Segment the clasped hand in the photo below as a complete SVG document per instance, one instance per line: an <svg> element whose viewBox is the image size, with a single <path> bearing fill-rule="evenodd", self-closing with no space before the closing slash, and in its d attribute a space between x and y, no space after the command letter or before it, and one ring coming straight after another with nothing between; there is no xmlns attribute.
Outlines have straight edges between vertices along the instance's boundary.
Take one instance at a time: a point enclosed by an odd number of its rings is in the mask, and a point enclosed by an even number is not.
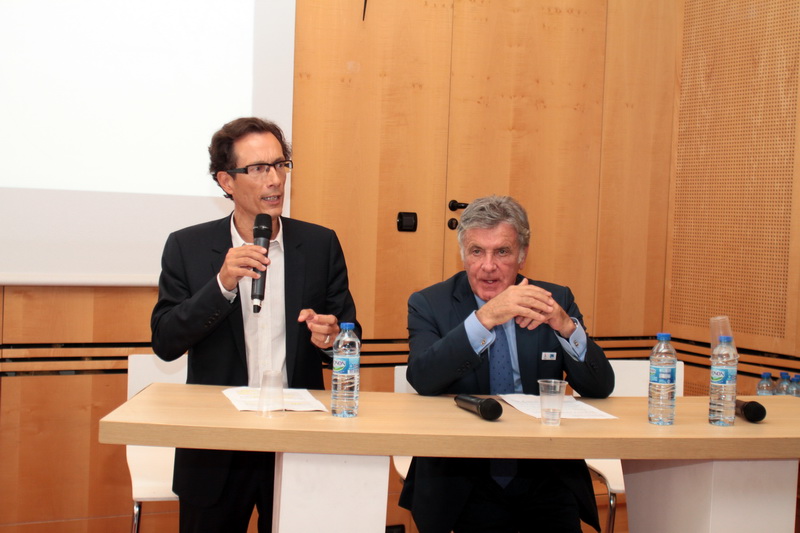
<svg viewBox="0 0 800 533"><path fill-rule="evenodd" d="M575 331L575 325L568 315L552 297L552 293L540 287L529 284L528 279L523 279L519 284L510 286L489 301L476 312L476 316L483 326L490 329L513 318L521 328L532 330L542 324L546 324L566 339Z"/></svg>

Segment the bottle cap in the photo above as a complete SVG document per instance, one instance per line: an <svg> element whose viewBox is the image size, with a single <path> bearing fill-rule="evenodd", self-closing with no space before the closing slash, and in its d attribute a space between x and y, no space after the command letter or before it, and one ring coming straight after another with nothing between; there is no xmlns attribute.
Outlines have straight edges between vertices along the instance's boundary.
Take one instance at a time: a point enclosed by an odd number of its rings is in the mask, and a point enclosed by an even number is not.
<svg viewBox="0 0 800 533"><path fill-rule="evenodd" d="M719 336L719 341L722 343L728 343L732 342L733 338L730 336L723 335Z"/></svg>
<svg viewBox="0 0 800 533"><path fill-rule="evenodd" d="M340 323L340 329L343 330L353 330L354 328L354 323L348 322L342 322L344 323Z"/></svg>
<svg viewBox="0 0 800 533"><path fill-rule="evenodd" d="M666 333L660 332L662 333L657 333L657 340L660 341L668 341L672 338L670 333Z"/></svg>
<svg viewBox="0 0 800 533"><path fill-rule="evenodd" d="M780 372L780 374L781 378L785 378L788 379L789 377L789 373L787 372Z"/></svg>
<svg viewBox="0 0 800 533"><path fill-rule="evenodd" d="M771 372L763 372L761 375L762 378L767 379L771 379L771 376L772 378Z"/></svg>

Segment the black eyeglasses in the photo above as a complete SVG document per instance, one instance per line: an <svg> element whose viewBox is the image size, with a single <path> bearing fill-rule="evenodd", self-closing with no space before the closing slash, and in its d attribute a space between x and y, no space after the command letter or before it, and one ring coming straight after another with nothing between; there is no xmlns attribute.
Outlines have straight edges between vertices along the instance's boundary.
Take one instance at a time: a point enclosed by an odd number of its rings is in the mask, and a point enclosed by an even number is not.
<svg viewBox="0 0 800 533"><path fill-rule="evenodd" d="M225 171L229 174L247 174L250 176L257 178L264 177L269 173L270 169L274 169L278 175L283 176L293 168L293 163L290 159L273 163L260 163L249 165L245 167L232 169Z"/></svg>

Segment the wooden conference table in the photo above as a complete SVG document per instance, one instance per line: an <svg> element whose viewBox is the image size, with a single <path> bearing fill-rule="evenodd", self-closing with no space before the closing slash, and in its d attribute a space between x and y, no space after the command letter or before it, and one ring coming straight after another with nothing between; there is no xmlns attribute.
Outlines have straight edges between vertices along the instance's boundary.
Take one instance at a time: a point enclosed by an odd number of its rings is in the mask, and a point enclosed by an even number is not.
<svg viewBox="0 0 800 533"><path fill-rule="evenodd" d="M275 532L316 531L378 532L384 530L390 455L529 458L623 458L629 526L632 532L689 531L794 531L800 435L800 399L782 396L757 398L767 409L767 419L755 425L737 417L734 427L714 427L707 423L708 397L678 397L675 423L669 428L647 423L647 399L618 397L601 400L580 399L618 418L614 419L564 419L559 427L545 427L537 420L505 404L502 418L490 423L456 406L451 396L427 397L414 394L362 392L358 418L338 419L325 412L290 412L279 418L264 418L253 412L239 412L222 393L223 387L155 383L100 420L99 438L101 443L280 452L276 472ZM311 391L327 408L331 404L329 391Z"/></svg>

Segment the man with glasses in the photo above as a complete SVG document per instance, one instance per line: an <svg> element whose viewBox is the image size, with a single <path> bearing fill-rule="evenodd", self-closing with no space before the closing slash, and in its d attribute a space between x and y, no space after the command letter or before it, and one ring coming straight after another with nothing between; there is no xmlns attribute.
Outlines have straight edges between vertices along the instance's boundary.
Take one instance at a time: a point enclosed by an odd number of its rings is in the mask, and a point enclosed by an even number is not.
<svg viewBox="0 0 800 533"><path fill-rule="evenodd" d="M408 302L409 353L407 379L421 395L539 393L538 379L567 379L572 388L587 397L607 397L614 388L614 373L602 350L585 332L582 315L568 287L529 279L519 274L526 262L531 231L525 209L510 197L489 196L472 201L463 212L457 234L464 270L449 279L411 295ZM555 532L581 533L581 519L600 531L590 472L583 460L529 460L414 457L406 479L399 503L411 510L420 533L478 533Z"/></svg>
<svg viewBox="0 0 800 533"><path fill-rule="evenodd" d="M168 237L163 253L158 300L151 316L152 348L162 359L173 360L188 352L188 383L199 384L259 387L263 370L282 370L284 387L323 389L322 363L339 330L339 322L354 322L360 335L354 302L349 290L347 270L342 248L333 230L282 216L287 175L293 167L289 145L278 125L256 118L241 118L226 124L213 135L209 150L211 175L234 205L231 216L179 230ZM208 450L176 449L173 489L180 499L180 532L246 532L254 507L258 508L258 532L271 531L275 453ZM253 244L254 221L259 213L272 215L272 229L269 249ZM252 280L266 275L264 306L258 313L251 303Z"/></svg>

